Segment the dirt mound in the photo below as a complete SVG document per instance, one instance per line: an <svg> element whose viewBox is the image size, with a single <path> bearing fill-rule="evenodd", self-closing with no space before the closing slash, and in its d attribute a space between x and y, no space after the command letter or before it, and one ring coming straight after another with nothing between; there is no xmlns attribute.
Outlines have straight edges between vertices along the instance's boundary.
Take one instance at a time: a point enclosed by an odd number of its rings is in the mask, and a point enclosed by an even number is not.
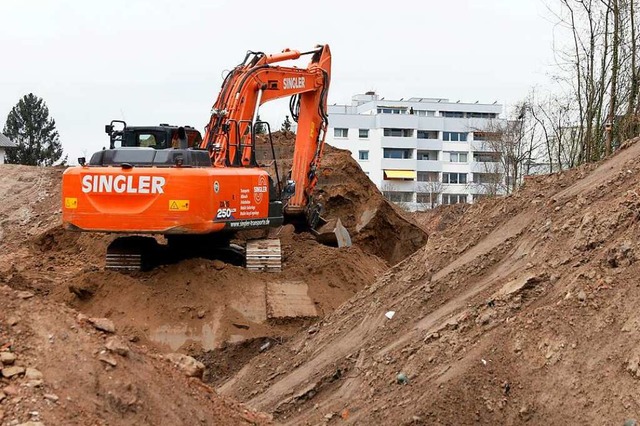
<svg viewBox="0 0 640 426"><path fill-rule="evenodd" d="M67 232L60 227L60 184L62 170L5 165L0 167L0 197L6 201L0 207L0 279L14 291L28 291L36 295L32 304L34 320L25 319L25 323L52 322L51 327L68 327L69 319L49 315L64 305L93 317L104 317L114 322L120 336L153 354L178 351L194 355L208 363L205 380L217 384L235 372L269 341L269 348L282 344L293 333L309 327L361 290L368 288L394 262L426 241L427 236L381 198L378 192L345 152L330 153L322 174L319 192L353 232L355 246L340 249L319 244L309 233L295 233L291 225L273 230L271 236L281 238L283 250L283 272L279 274L255 273L218 261L192 259L143 273L121 274L104 270L104 253L114 236ZM122 384L123 400L134 399L149 407L124 416L133 423L143 423L143 415L155 422L147 411L173 397L171 392L152 395L151 386L170 387L163 382L150 380L146 375L161 368L145 358L141 365L131 366L140 370L124 383L129 367L117 366L115 375ZM56 353L46 357L38 355L44 348L26 340L25 347L33 345L32 358L43 369L62 368ZM97 347L92 340L71 340L69 344L81 356L91 359ZM88 414L79 423L90 423L102 418L111 423L109 415L96 418L84 400L74 409ZM176 423L186 423L178 419L200 415L189 410L201 400L176 410ZM79 381L76 385L78 395L92 393L90 381ZM194 392L177 384L174 392ZM287 147L291 140L287 135L278 146ZM100 374L91 372L100 383L107 380ZM18 312L19 306L9 305L7 311ZM96 359L91 368L103 366ZM105 395L121 390L108 388ZM73 312L65 308L64 312L74 318ZM52 419L69 419L56 414ZM377 242L384 235L385 245ZM219 357L232 357L228 362ZM158 418L165 412L158 409ZM155 397L154 403L144 402Z"/></svg>
<svg viewBox="0 0 640 426"><path fill-rule="evenodd" d="M351 156L350 152L325 145L325 150L318 173L318 183L314 196L324 207L323 216L328 219L339 218L348 229L354 242L365 251L383 259L392 265L404 259L426 244L428 236L407 214L385 199L375 185L362 171L359 165ZM273 136L281 174L290 168L295 135L276 132ZM259 145L257 157L272 158L268 144Z"/></svg>
<svg viewBox="0 0 640 426"><path fill-rule="evenodd" d="M16 291L5 285L0 285L0 392L0 424L15 424L32 421L47 424L85 425L90 424L191 424L195 421L204 424L270 424L269 415L253 412L238 404L217 396L214 391L197 380L186 377L184 373L162 358L150 355L144 347L125 340L118 335L99 331L72 310L24 291Z"/></svg>
<svg viewBox="0 0 640 426"><path fill-rule="evenodd" d="M640 375L640 348L635 337L640 331L638 282L640 247L640 140L635 140L606 162L531 180L520 192L498 200L486 200L472 206L449 227L431 236L427 246L388 271L372 287L357 294L314 328L255 358L218 390L276 415L277 419L289 423L320 422L333 417L366 424L519 424L528 421L534 424L619 424L636 415L640 406L635 395Z"/></svg>
<svg viewBox="0 0 640 426"><path fill-rule="evenodd" d="M427 234L437 233L441 233L451 226L456 226L458 221L462 219L463 216L471 205L464 203L449 205L440 205L434 208L424 211L411 213L410 216Z"/></svg>
<svg viewBox="0 0 640 426"><path fill-rule="evenodd" d="M409 219L407 214L386 200L375 186L362 171L348 151L334 149L332 153L325 155L321 164L316 197L324 206L327 219L339 218L349 230L355 243L366 251L386 260L391 264L399 262L426 244L428 236L416 223Z"/></svg>

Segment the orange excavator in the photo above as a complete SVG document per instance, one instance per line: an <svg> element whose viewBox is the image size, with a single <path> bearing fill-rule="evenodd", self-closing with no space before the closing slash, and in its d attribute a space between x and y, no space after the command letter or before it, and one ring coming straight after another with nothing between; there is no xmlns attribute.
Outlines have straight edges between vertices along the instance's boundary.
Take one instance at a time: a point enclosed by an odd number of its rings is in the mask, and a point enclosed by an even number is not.
<svg viewBox="0 0 640 426"><path fill-rule="evenodd" d="M238 260L238 256L245 258L248 269L276 271L280 269L280 246L277 240L250 240L244 248L231 244L237 231L281 226L284 221L304 222L311 231L324 223L320 215L322 206L313 199L327 126L326 108L331 68L331 55L328 45L304 52L287 49L277 55L249 51L242 62L227 74L202 137L194 128L163 125L152 127L128 127L125 122L113 121L104 128L110 137L110 148L95 153L89 161L79 159L80 166L68 168L63 175L63 224L67 230L131 234L114 240L107 250L107 269L134 270L152 268L164 258L172 259L209 253ZM267 101L290 96L291 117L298 122L291 170L281 178L275 161L275 177L256 162L256 134L266 128L272 154L276 161L268 123L259 121L259 107ZM338 245L350 245L349 235L339 222L326 224L318 234L334 235ZM279 62L297 59L304 55L312 56L307 68L276 66ZM155 238L143 234L163 234L168 244L159 244Z"/></svg>

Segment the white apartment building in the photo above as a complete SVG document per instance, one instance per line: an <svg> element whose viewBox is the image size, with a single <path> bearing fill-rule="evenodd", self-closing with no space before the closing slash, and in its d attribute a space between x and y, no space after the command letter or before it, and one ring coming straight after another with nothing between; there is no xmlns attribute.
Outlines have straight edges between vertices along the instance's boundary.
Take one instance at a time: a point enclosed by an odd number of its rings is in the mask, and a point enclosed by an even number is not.
<svg viewBox="0 0 640 426"><path fill-rule="evenodd" d="M326 142L335 147L349 150L367 175L388 198L412 210L429 208L441 204L470 203L488 193L498 192L502 178L499 153L489 147L487 141L500 118L503 105L451 102L447 99L429 98L413 98L397 100L387 100L372 92L353 96L351 105L332 105L328 107L329 125Z"/></svg>

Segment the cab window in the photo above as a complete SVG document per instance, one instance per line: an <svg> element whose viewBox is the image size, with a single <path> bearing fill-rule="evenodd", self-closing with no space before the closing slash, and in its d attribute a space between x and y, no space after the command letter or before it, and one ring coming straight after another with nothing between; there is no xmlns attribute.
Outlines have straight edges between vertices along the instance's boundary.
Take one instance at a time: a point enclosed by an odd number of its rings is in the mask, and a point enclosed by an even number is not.
<svg viewBox="0 0 640 426"><path fill-rule="evenodd" d="M140 147L149 147L156 148L157 144L155 136L152 134L138 134L138 141L136 145Z"/></svg>

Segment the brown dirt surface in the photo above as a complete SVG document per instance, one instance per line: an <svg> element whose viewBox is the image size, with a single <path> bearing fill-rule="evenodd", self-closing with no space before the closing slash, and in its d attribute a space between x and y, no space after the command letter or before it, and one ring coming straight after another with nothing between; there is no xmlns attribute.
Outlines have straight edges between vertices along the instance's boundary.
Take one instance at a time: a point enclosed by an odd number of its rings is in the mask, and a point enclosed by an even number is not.
<svg viewBox="0 0 640 426"><path fill-rule="evenodd" d="M529 180L519 192L504 198L484 200L466 208L464 216L454 213L452 225L431 235L426 246L385 273L376 283L351 298L319 323L251 361L237 375L217 388L222 394L232 396L257 409L268 411L285 424L351 423L358 424L622 424L626 419L637 417L640 406L637 390L640 377L639 314L640 234L640 138L627 143L612 158L600 163ZM439 220L427 219L437 230ZM394 310L392 320L384 315Z"/></svg>
<svg viewBox="0 0 640 426"><path fill-rule="evenodd" d="M345 151L328 160L320 190L353 233L354 246L340 249L319 244L309 233L296 233L291 225L272 230L271 237L280 237L283 249L283 273L252 273L233 265L204 259L191 259L142 273L124 274L104 270L104 255L113 235L66 232L60 225L60 186L62 169L1 165L0 170L0 237L0 285L9 297L0 302L0 334L24 359L45 373L44 388L31 389L20 379L21 401L44 398L44 391L56 393L60 398L58 403L21 404L5 398L0 407L3 419L25 421L28 409L39 411L39 418L49 424L191 424L184 419L201 419L203 424L240 424L244 421L266 422L270 418L225 399L216 398L206 386L185 379L160 357L162 353L178 351L196 356L207 363L204 380L210 383L220 383L241 368L254 355L281 345L293 334L309 327L360 291L369 287L397 260L426 243L426 234L386 203ZM103 351L105 336L75 318L77 311L90 317L106 317L115 324L117 335L131 345L132 359L118 359L115 368L98 359ZM291 319L285 314L303 303L313 315ZM352 191L340 201L329 177L341 177L335 183ZM4 327L9 315L18 315L21 327ZM24 301L15 295L24 290L36 295ZM294 290L292 298L279 295L285 289ZM50 346L49 335L58 345ZM65 376L57 371L73 370ZM153 393L155 387L167 389ZM374 224L382 224L378 233Z"/></svg>
<svg viewBox="0 0 640 426"><path fill-rule="evenodd" d="M11 354L16 358L12 366L0 366L0 424L5 425L40 421L48 425L105 425L110 424L133 425L222 424L227 425L271 423L269 415L254 412L217 394L198 379L188 378L161 357L150 355L145 347L122 340L124 356L108 352L105 348L106 340L114 337L95 329L72 309L26 292L14 290L7 285L0 285L0 354ZM13 366L23 367L27 372L8 378L1 378Z"/></svg>

